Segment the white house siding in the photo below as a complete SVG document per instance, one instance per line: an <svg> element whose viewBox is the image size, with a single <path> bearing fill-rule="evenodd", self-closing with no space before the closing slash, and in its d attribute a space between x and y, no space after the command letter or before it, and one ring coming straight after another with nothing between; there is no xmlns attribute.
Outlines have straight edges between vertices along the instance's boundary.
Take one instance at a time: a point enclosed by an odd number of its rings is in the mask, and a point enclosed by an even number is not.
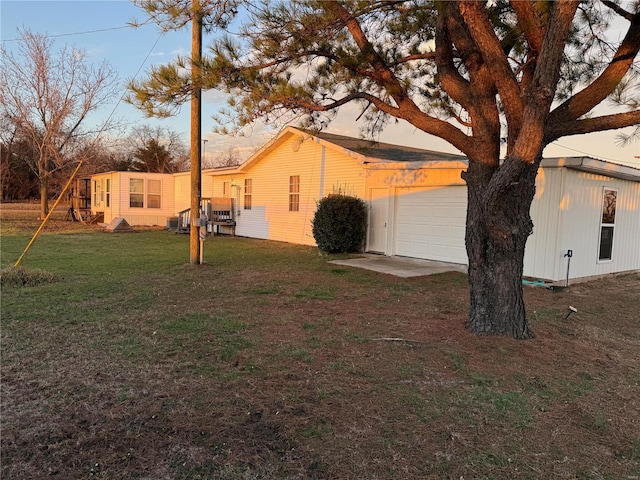
<svg viewBox="0 0 640 480"><path fill-rule="evenodd" d="M174 200L174 211L172 215L176 215L179 212L190 208L191 202L191 176L190 172L181 172L174 175L174 190L173 194ZM213 179L207 171L203 171L201 175L201 197L204 199L214 197L213 188Z"/></svg>
<svg viewBox="0 0 640 480"><path fill-rule="evenodd" d="M570 248L573 253L570 266L570 279L640 269L640 183L581 172L567 168L541 168L536 179L536 194L530 210L535 229L527 243L524 262L524 276L559 282L566 277L567 261L565 255ZM367 200L387 207L386 245L383 253L387 255L410 255L419 258L466 262L447 252L439 252L436 244L431 250L425 245L402 244L418 234L413 230L421 228L410 226L410 218L398 218L400 194L409 193L418 197L420 192L439 187L450 187L464 184L460 177L463 168L445 169L427 165L411 169L411 165L373 164L367 166ZM604 186L618 190L614 236L613 257L612 261L598 261L601 216L602 212L602 194ZM450 228L451 242L461 248L464 243L464 217L456 215L461 224L458 228ZM377 246L381 234L376 233ZM407 212L406 208L400 208L400 213ZM416 205L415 216L420 215ZM388 202L383 202L386 194Z"/></svg>
<svg viewBox="0 0 640 480"><path fill-rule="evenodd" d="M91 208L93 213L102 212L104 215L104 221L108 223L115 217L114 213L119 210L116 202L113 201L117 199L118 181L117 174L113 172L111 172L104 174L91 177ZM103 198L99 195L96 203L96 199L95 190L96 182L98 182L100 186L100 191L105 193ZM106 196L106 188L107 178L110 182L110 193L109 206L107 206Z"/></svg>
<svg viewBox="0 0 640 480"><path fill-rule="evenodd" d="M562 220L561 210L566 205L567 199L563 200L564 185L566 169L562 168L540 168L536 180L536 193L530 209L530 213L534 226L532 235L528 238L525 250L524 265L524 276L543 279L556 279L565 260L563 256L565 252L560 252L560 233L559 226Z"/></svg>
<svg viewBox="0 0 640 480"><path fill-rule="evenodd" d="M567 168L543 168L538 174L536 196L532 204L531 213L534 224L534 233L528 240L525 255L524 274L531 277L554 281L566 279L568 262L567 251L572 249L572 256L569 266L569 278L580 278L640 269L640 183L587 173ZM603 191L604 187L618 191L614 233L613 258L609 261L598 261Z"/></svg>
<svg viewBox="0 0 640 480"><path fill-rule="evenodd" d="M106 197L97 204L92 199L92 212L104 212L104 220L106 224L117 217L123 217L130 225L151 226L157 225L162 226L166 225L167 218L174 215L174 177L170 174L161 174L138 172L111 172L104 174L92 176L92 189L94 180L101 182L102 192L106 186L106 178L111 179L111 193L110 206L106 208ZM145 200L143 208L131 208L129 200L129 182L130 178L141 178L145 180ZM161 180L161 208L147 208L147 179Z"/></svg>
<svg viewBox="0 0 640 480"><path fill-rule="evenodd" d="M559 255L563 255L569 249L573 250L570 268L570 278L579 278L640 269L640 183L566 169L566 203L562 209L562 219L560 225L561 239ZM617 190L617 196L612 258L610 261L598 261L603 191L604 187ZM566 274L564 262L557 278L563 278Z"/></svg>
<svg viewBox="0 0 640 480"><path fill-rule="evenodd" d="M299 136L293 135L286 138L273 149L243 171L241 175L234 176L234 182L240 186L236 234L242 236L275 240L299 244L315 245L311 223L317 207L317 201L323 196L338 190L364 198L364 174L359 162L344 153L315 141L311 138L301 142ZM290 176L300 176L299 211L289 211L289 188ZM252 205L250 211L244 208L244 179L252 179Z"/></svg>
<svg viewBox="0 0 640 480"><path fill-rule="evenodd" d="M121 176L121 191L123 194L121 206L122 210L120 216L124 217L131 225L145 225L166 226L168 218L174 216L175 207L174 198L174 177L170 174L156 174L148 173L124 172ZM129 180L133 178L143 178L145 181L145 200L143 208L133 208L129 206ZM161 180L161 208L148 208L147 201L147 179Z"/></svg>

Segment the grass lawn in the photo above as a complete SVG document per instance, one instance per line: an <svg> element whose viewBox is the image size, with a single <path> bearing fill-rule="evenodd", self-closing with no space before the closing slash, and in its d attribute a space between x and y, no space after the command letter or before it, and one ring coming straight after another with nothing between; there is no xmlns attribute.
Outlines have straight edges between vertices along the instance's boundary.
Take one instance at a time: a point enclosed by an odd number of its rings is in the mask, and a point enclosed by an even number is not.
<svg viewBox="0 0 640 480"><path fill-rule="evenodd" d="M51 281L32 287L2 286L2 446L1 478L206 479L462 479L640 479L640 274L629 274L576 285L561 293L526 286L527 310L536 338L528 341L470 336L464 328L468 300L466 276L456 273L404 279L332 265L314 248L240 238L216 237L205 241L204 266L188 266L188 237L150 228L127 234L112 234L62 221L59 215L35 243L22 265L56 275ZM12 266L36 228L32 212L2 205L1 266ZM579 311L564 320L570 304Z"/></svg>

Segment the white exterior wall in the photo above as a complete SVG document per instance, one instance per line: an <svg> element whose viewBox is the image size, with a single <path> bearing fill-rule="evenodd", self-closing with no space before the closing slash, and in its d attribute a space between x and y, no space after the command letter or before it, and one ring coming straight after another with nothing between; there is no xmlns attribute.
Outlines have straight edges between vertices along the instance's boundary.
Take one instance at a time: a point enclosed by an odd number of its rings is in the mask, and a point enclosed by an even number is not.
<svg viewBox="0 0 640 480"><path fill-rule="evenodd" d="M587 173L567 168L541 168L536 179L536 194L531 207L531 214L534 225L534 233L528 238L524 261L524 276L558 282L566 278L567 260L565 255L570 248L573 253L570 265L570 278L581 278L640 269L640 183ZM460 175L463 168L450 169L424 168L413 170L409 167L404 168L380 164L367 166L367 200L371 203L376 202L387 210L386 245L382 254L396 255L398 195L410 188L411 193L435 187L445 187L465 184ZM604 187L618 191L614 235L613 258L609 261L598 261L603 191ZM462 224L457 236L463 236L464 226ZM376 228L370 224L369 229Z"/></svg>
<svg viewBox="0 0 640 480"><path fill-rule="evenodd" d="M341 188L343 192L364 198L364 174L360 163L344 153L322 145L310 138L300 143L300 137L294 135L283 140L279 145L240 174L233 176L234 181L239 187L237 197L234 188L231 195L240 200L237 205L236 235L275 240L298 244L315 245L311 223L317 207L317 201L325 195ZM289 211L289 188L290 176L300 176L299 211L295 212ZM245 209L244 179L252 179L252 203L250 211ZM221 194L222 182L226 177L215 178L216 187L215 191Z"/></svg>
<svg viewBox="0 0 640 480"><path fill-rule="evenodd" d="M524 265L524 277L556 280L563 264L565 251L560 253L561 236L559 227L562 220L561 210L563 203L563 196L566 168L540 168L536 178L536 192L531 206L530 213L534 226L532 235L528 238L525 250Z"/></svg>
<svg viewBox="0 0 640 480"><path fill-rule="evenodd" d="M587 173L565 168L545 168L540 171L536 182L538 190L532 206L531 213L534 224L534 234L529 238L525 256L525 276L554 281L565 280L567 271L567 251L572 249L573 255L570 263L569 279L580 278L640 269L640 183ZM603 194L604 187L618 191L613 243L612 260L598 261Z"/></svg>
<svg viewBox="0 0 640 480"><path fill-rule="evenodd" d="M94 193L92 189L92 213L104 212L104 223L110 223L113 218L122 217L132 226L165 226L168 217L174 216L174 177L170 174L147 173L141 172L111 172L104 174L96 175L91 178L91 188L94 188L94 181L100 181L103 193L106 186L106 179L109 178L111 182L111 191L110 206L106 208L106 197L97 204L94 200ZM140 208L130 207L129 196L129 182L130 178L140 178L145 180L145 188L144 207ZM161 180L161 199L160 208L147 208L147 183L148 179Z"/></svg>
<svg viewBox="0 0 640 480"><path fill-rule="evenodd" d="M174 211L172 215L175 216L179 212L190 208L191 204L191 176L190 172L181 172L173 175L174 179L174 190L173 194L174 198ZM213 177L205 171L201 175L201 197L204 199L213 197Z"/></svg>
<svg viewBox="0 0 640 480"><path fill-rule="evenodd" d="M562 220L559 226L561 239L558 254L563 254L569 249L573 250L570 268L570 278L579 278L640 269L640 183L623 180L571 170L566 170L566 188L562 206ZM604 261L598 260L602 212L603 190L605 188L617 190L616 214L613 241L612 259ZM561 261L562 267L556 278L566 278L566 263Z"/></svg>
<svg viewBox="0 0 640 480"><path fill-rule="evenodd" d="M92 176L90 185L91 191L91 210L93 214L100 212L104 213L104 220L107 224L114 218L118 216L120 209L118 202L119 176L119 172L109 172L104 174ZM107 206L107 195L106 188L108 179L110 183L110 191L109 206ZM104 197L100 194L96 200L96 181L99 185L100 191L104 193Z"/></svg>

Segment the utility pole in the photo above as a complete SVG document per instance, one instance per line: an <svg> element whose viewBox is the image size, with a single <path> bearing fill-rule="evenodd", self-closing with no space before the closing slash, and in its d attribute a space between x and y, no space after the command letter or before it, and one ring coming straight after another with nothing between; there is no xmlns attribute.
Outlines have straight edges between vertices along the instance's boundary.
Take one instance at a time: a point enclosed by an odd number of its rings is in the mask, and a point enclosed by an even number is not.
<svg viewBox="0 0 640 480"><path fill-rule="evenodd" d="M199 0L192 0L192 65L192 82L190 128L190 162L191 184L191 203L190 216L191 220L190 235L190 265L200 265L200 249L199 226L201 211L201 114L202 105L201 100L201 79L202 73L201 66L202 44L202 14Z"/></svg>

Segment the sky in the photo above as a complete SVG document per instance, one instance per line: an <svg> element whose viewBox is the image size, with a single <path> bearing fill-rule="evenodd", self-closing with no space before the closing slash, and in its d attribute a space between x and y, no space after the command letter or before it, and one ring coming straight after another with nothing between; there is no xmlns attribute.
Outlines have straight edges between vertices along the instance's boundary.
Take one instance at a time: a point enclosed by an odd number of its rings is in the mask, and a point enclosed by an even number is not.
<svg viewBox="0 0 640 480"><path fill-rule="evenodd" d="M124 95L126 82L131 79L142 79L152 65L167 63L180 54L189 54L191 46L190 29L162 34L157 26L151 23L135 28L128 26L134 19L141 23L147 19L143 10L124 0L114 1L0 0L0 39L9 51L17 47L18 29L28 29L33 32L52 36L56 47L68 44L85 50L93 61L98 63L107 60L118 73ZM213 133L214 122L212 118L226 102L226 93L210 91L203 94L202 136L205 140L205 158L212 158L234 146L242 157L246 157L269 141L278 131L263 125L257 125L240 137L226 136ZM587 156L640 167L640 140L621 148L616 143L616 131L562 138L545 149L544 157ZM115 102L99 114L105 117L111 115L131 126L138 125L162 126L183 134L188 144L189 120L189 106L185 105L177 116L167 119L146 118L143 113L125 102ZM379 141L456 154L461 153L445 141L419 131L408 123L403 121L388 126L379 137ZM358 138L360 125L356 120L360 112L353 106L347 105L326 131ZM203 40L205 51L210 39L205 33Z"/></svg>

